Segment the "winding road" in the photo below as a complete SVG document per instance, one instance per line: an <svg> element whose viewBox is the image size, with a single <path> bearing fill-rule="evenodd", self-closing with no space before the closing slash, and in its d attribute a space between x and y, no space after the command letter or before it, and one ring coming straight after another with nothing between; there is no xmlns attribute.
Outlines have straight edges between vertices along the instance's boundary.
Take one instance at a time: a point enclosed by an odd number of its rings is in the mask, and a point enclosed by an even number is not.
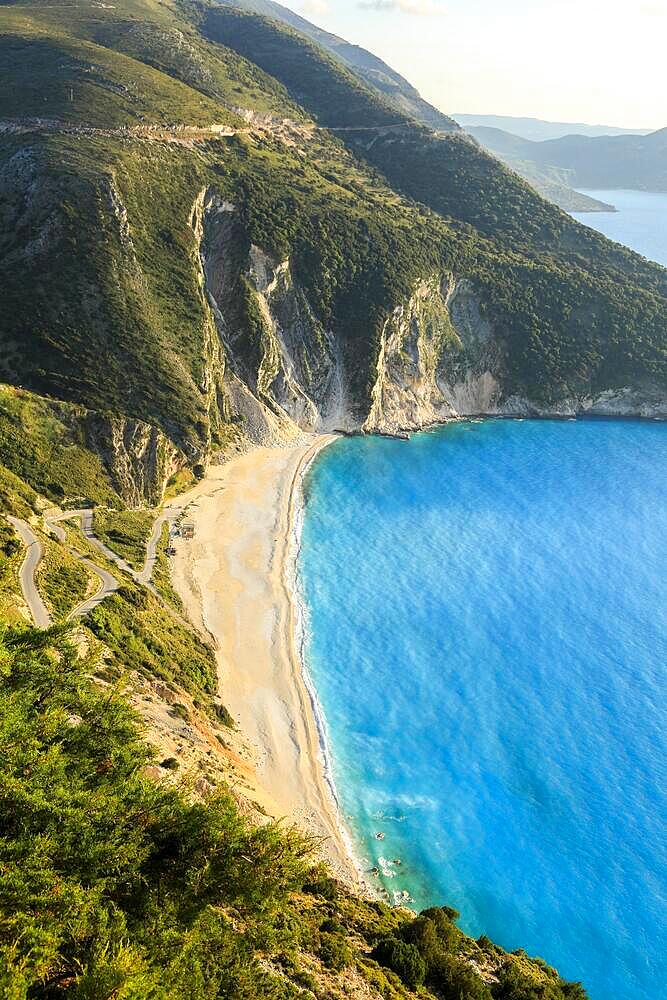
<svg viewBox="0 0 667 1000"><path fill-rule="evenodd" d="M39 539L26 522L14 516L8 516L8 519L20 536L26 547L27 551L19 572L19 579L23 595L34 622L38 628L48 628L51 624L51 618L35 584L35 574L43 555L43 546Z"/></svg>
<svg viewBox="0 0 667 1000"><path fill-rule="evenodd" d="M44 528L64 545L70 555L85 566L99 581L98 588L94 594L83 601L68 613L68 621L82 618L109 596L119 590L120 583L111 573L67 544L67 536L61 522L75 519L79 521L83 535L101 554L138 583L144 586L169 610L170 614L187 627L191 627L173 607L169 605L151 582L153 572L157 558L157 551L164 524L172 525L183 512L187 504L175 500L157 515L147 544L145 561L141 570L137 571L125 560L102 542L95 534L93 528L94 509L88 508L69 510L52 509L43 512ZM20 586L36 627L47 628L52 624L52 619L39 593L35 580L36 573L44 553L44 546L27 521L9 515L8 519L19 534L27 549L19 574Z"/></svg>
<svg viewBox="0 0 667 1000"><path fill-rule="evenodd" d="M87 510L45 513L44 518L45 527L52 532L61 543L65 544L69 554L89 569L99 579L99 585L97 591L74 608L68 615L68 619L72 620L83 617L107 597L119 589L119 583L113 575L71 547L67 545L66 532L58 522L72 518L78 517L81 522L84 535L103 549L107 548L92 535L92 512ZM87 531L84 525L83 514L89 514L90 518L86 521Z"/></svg>
<svg viewBox="0 0 667 1000"><path fill-rule="evenodd" d="M139 574L135 574L137 581L149 587L157 557L157 547L159 543L163 527L166 522L171 527L182 511L183 507L173 506L163 510L158 516L154 522L151 534L147 544L145 564Z"/></svg>

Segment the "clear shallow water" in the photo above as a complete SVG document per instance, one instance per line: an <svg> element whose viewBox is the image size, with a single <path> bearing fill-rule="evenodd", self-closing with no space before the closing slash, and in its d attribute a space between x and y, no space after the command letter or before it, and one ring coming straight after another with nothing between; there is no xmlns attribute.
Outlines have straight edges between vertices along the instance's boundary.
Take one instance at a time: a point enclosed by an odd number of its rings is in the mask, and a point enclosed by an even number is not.
<svg viewBox="0 0 667 1000"><path fill-rule="evenodd" d="M667 193L652 193L630 190L587 190L582 192L616 207L619 211L608 213L572 213L573 217L588 226L597 230L612 239L667 267Z"/></svg>
<svg viewBox="0 0 667 1000"><path fill-rule="evenodd" d="M554 422L490 421L453 425L413 437L409 443L378 438L345 438L325 450L309 473L300 572L310 617L308 662L328 724L337 788L360 853L370 865L400 857L403 862L383 884L391 891L408 889L419 907L444 901L461 909L463 929L542 955L570 978L583 978L595 1000L663 1000L667 995L667 848L667 724L665 719L667 514L667 426L651 423L610 421Z"/></svg>

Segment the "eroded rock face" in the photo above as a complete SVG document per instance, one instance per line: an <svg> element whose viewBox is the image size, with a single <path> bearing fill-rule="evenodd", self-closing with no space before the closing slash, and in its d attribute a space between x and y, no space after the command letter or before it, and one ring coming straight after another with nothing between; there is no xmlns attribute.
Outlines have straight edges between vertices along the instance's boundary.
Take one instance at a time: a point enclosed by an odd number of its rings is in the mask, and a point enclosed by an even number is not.
<svg viewBox="0 0 667 1000"><path fill-rule="evenodd" d="M480 415L572 416L580 413L662 416L667 410L663 393L636 387L565 399L546 406L508 393L506 346L484 311L473 283L450 274L429 274L416 284L410 298L392 311L379 332L369 399L352 398L342 344L344 331L327 330L295 280L289 259L275 260L265 250L249 243L235 206L221 199L211 188L203 190L193 213L193 225L198 238L203 292L211 320L210 355L210 393L220 414L238 428L238 439L244 447L253 444L283 444L298 439L303 432L355 430L393 434L414 430L442 421Z"/></svg>
<svg viewBox="0 0 667 1000"><path fill-rule="evenodd" d="M667 419L667 394L654 385L644 385L605 390L596 394L569 397L549 405L540 404L521 396L512 395L505 400L498 412L508 416L571 418L580 416L619 417L635 417L660 420Z"/></svg>
<svg viewBox="0 0 667 1000"><path fill-rule="evenodd" d="M158 428L144 422L120 416L101 414L89 410L84 419L87 445L101 456L109 473L114 487L129 507L157 506L163 498L165 484L170 476L186 463L185 457Z"/></svg>
<svg viewBox="0 0 667 1000"><path fill-rule="evenodd" d="M473 288L468 281L456 281L452 275L435 275L420 282L409 301L394 311L382 330L377 363L377 377L373 388L370 412L363 426L363 430L390 433L419 428L441 421L467 415L495 412L502 394L503 355L489 323L483 319Z"/></svg>
<svg viewBox="0 0 667 1000"><path fill-rule="evenodd" d="M338 347L332 333L326 330L315 314L304 293L293 278L289 260L277 261L258 247L247 245L235 207L209 190L202 194L202 220L200 252L206 295L225 358L224 393L229 419L238 423L244 437L251 443L283 443L298 438L302 432L322 431L345 425L348 411Z"/></svg>

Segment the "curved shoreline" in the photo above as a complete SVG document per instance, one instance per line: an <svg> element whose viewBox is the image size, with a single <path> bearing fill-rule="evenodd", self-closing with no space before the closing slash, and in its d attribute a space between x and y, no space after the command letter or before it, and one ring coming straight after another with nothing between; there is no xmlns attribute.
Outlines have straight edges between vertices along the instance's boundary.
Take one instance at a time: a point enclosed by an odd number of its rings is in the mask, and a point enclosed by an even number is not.
<svg viewBox="0 0 667 1000"><path fill-rule="evenodd" d="M286 602L289 609L289 621L286 633L291 643L289 659L296 685L301 691L304 716L313 727L310 732L312 759L323 787L321 793L329 823L334 831L338 850L345 856L346 867L351 867L355 889L376 896L376 891L364 875L363 868L354 848L352 834L345 820L334 776L333 759L326 719L307 661L306 652L308 615L298 568L304 517L304 501L303 488L306 475L321 451L335 440L339 435L328 435L320 439L301 457L292 479L287 502L285 531L278 537L282 539L281 552L276 547L276 559L281 573Z"/></svg>
<svg viewBox="0 0 667 1000"><path fill-rule="evenodd" d="M336 435L327 435L317 439L300 457L294 470L281 514L282 523L274 553L274 572L279 575L283 591L286 619L283 634L288 645L286 659L298 695L308 740L308 753L316 774L323 815L340 859L351 864L355 883L360 880L360 873L352 855L351 841L343 820L333 774L325 720L305 658L305 611L299 586L297 562L301 543L303 500L303 483L308 470L320 452L335 439Z"/></svg>
<svg viewBox="0 0 667 1000"><path fill-rule="evenodd" d="M248 748L237 790L251 804L270 817L293 823L322 842L322 854L337 875L362 893L371 891L353 855L351 838L341 815L332 774L325 721L304 658L306 617L299 593L297 566L300 538L304 476L319 452L338 436L320 435L286 448L257 448L211 470L187 497L187 519L194 524L194 540L177 539L173 581L194 624L210 633L215 641L220 693Z"/></svg>

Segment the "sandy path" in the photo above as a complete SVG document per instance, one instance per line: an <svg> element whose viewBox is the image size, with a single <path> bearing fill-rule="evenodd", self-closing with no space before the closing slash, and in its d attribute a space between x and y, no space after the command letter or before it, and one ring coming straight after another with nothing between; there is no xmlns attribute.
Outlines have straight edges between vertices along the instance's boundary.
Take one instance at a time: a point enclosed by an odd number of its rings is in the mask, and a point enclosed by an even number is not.
<svg viewBox="0 0 667 1000"><path fill-rule="evenodd" d="M256 751L257 801L271 816L288 818L314 834L325 838L324 852L338 873L358 884L358 874L351 861L339 823L338 814L324 776L315 719L295 645L295 608L291 598L291 564L294 553L291 526L299 500L302 475L318 451L333 439L323 434L300 446L281 449L260 448L211 470L206 481L197 487L186 517L196 525L194 541L177 540L173 580L193 621L208 630L216 641L222 699Z"/></svg>

